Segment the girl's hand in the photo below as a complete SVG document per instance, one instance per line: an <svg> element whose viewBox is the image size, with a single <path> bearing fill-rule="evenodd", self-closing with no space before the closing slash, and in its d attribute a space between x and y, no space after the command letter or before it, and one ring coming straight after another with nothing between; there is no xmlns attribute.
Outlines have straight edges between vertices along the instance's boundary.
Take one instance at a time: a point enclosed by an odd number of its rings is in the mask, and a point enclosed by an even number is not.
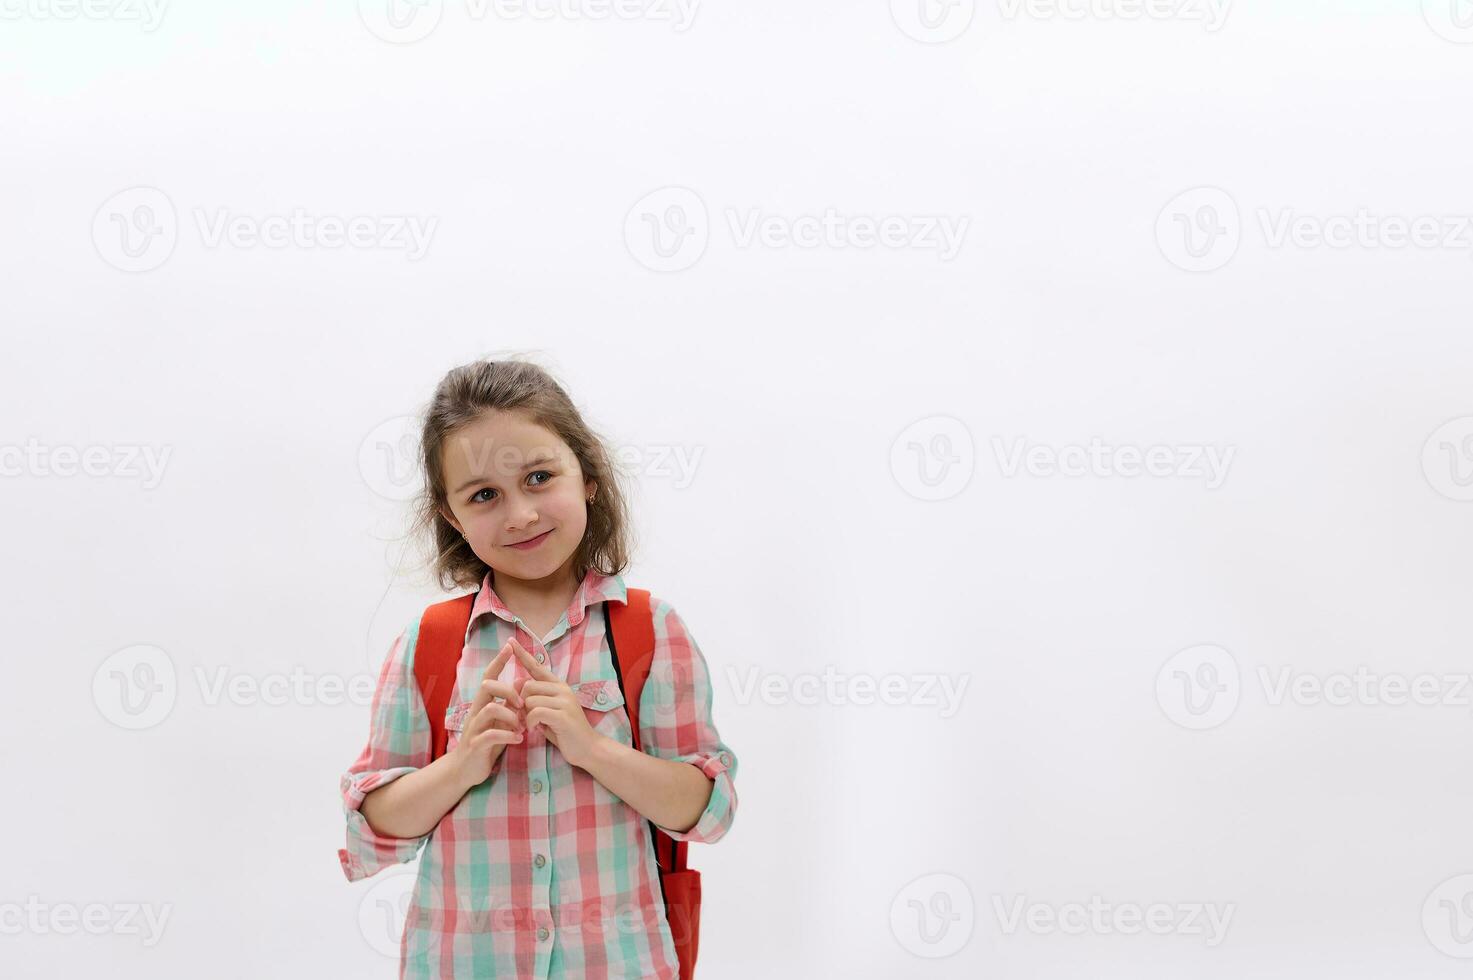
<svg viewBox="0 0 1473 980"><path fill-rule="evenodd" d="M527 726L539 725L547 738L571 764L584 768L598 740L604 737L592 728L582 707L571 687L540 663L513 639L511 643L515 655L532 677L520 683L520 692L526 709L524 716Z"/></svg>
<svg viewBox="0 0 1473 980"><path fill-rule="evenodd" d="M450 752L468 787L485 782L507 743L521 743L525 727L521 713L523 703L514 686L496 679L514 652L509 641L500 651L483 673L481 684L472 701L459 741ZM492 698L501 698L506 703L496 702Z"/></svg>

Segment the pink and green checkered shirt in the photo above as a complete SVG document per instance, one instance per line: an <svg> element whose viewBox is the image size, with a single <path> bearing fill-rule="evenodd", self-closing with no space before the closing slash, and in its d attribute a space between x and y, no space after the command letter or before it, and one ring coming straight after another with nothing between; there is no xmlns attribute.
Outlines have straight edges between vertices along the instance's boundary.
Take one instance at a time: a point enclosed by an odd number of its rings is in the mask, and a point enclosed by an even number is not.
<svg viewBox="0 0 1473 980"><path fill-rule="evenodd" d="M420 857L400 947L400 978L676 978L679 968L663 903L649 822L585 771L569 764L543 734L529 730L522 743L507 745L487 780L469 790L430 833L414 839L377 835L358 809L367 793L430 762L430 731L413 668L418 617L394 641L378 678L366 747L341 779L348 843L338 854L349 882ZM632 746L631 727L614 668L599 603L627 601L623 578L589 571L560 621L545 638L534 637L493 591L488 573L475 600L445 726L453 748L482 674L501 646L513 635L533 656L546 655L555 674L574 688L595 730ZM697 644L671 604L651 596L656 648L639 709L643 751L660 758L691 763L714 781L708 805L689 832L669 834L677 840L713 843L726 834L736 811L736 755L721 740L712 718L712 688L707 664Z"/></svg>

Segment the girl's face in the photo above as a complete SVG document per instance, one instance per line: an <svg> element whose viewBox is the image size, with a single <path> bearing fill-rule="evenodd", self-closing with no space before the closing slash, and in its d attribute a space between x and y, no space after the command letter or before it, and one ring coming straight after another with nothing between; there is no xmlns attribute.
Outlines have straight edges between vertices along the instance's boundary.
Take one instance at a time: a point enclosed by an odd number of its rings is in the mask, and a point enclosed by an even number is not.
<svg viewBox="0 0 1473 980"><path fill-rule="evenodd" d="M524 581L546 579L569 567L586 530L588 497L597 487L592 481L585 481L579 463L570 448L554 433L517 412L491 411L452 433L446 441L441 458L448 505L441 510L448 521L465 535L475 554L500 574Z"/></svg>

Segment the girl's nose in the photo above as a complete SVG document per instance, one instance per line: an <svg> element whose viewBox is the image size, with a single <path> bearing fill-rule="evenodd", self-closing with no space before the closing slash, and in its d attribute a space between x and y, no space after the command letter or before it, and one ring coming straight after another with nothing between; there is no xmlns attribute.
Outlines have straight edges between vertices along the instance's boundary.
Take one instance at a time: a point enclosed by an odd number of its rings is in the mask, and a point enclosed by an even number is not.
<svg viewBox="0 0 1473 980"><path fill-rule="evenodd" d="M538 515L533 507L529 506L523 508L514 508L506 529L507 533L514 534L528 529L532 522L536 520Z"/></svg>

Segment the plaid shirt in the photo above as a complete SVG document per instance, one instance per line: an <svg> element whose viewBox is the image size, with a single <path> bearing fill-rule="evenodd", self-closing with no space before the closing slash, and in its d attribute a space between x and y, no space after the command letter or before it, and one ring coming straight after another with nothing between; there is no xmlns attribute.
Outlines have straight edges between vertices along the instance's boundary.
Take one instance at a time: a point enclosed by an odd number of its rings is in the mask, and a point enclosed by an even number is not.
<svg viewBox="0 0 1473 980"><path fill-rule="evenodd" d="M418 618L395 639L378 678L366 748L340 780L347 825L347 847L338 852L347 880L356 881L421 855L400 946L400 978L503 977L676 978L678 963L665 913L650 830L646 819L583 770L570 764L542 733L528 730L522 743L506 745L487 780L469 790L431 832L414 839L377 835L358 809L367 793L430 762L430 731L413 669ZM565 614L545 638L534 637L493 591L489 572L474 602L446 725L450 748L456 744L482 673L506 640L514 637L574 689L595 731L632 746L631 725L618 684L599 603L627 601L624 580L589 570ZM704 656L671 604L652 596L655 650L639 709L643 751L660 758L691 763L714 781L708 804L694 827L674 839L711 843L725 835L736 812L736 755L721 741L712 719L712 688ZM502 680L526 674L513 658Z"/></svg>

